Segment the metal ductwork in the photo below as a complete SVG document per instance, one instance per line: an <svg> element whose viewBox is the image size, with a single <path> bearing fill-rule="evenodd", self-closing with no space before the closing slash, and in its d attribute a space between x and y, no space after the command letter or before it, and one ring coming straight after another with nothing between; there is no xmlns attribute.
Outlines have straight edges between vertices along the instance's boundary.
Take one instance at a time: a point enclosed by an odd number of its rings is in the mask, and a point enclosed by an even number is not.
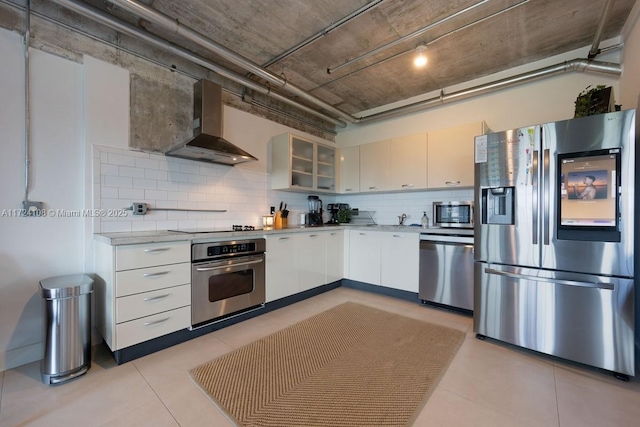
<svg viewBox="0 0 640 427"><path fill-rule="evenodd" d="M442 91L440 96L367 116L358 118L335 107L309 93L201 34L181 24L176 20L150 7L132 0L108 0L126 10L164 29L195 43L213 53L301 99L334 116L323 113L273 91L243 76L216 64L170 42L112 16L79 0L53 0L54 2L121 32L138 38L215 72L250 89L269 96L342 127L347 126L344 121L355 124L365 124L417 112L444 104L485 94L517 85L572 71L602 73L612 75L620 75L622 71L619 64L582 59L576 59L485 84L447 94ZM607 4L602 21L606 20L606 14L611 5Z"/></svg>

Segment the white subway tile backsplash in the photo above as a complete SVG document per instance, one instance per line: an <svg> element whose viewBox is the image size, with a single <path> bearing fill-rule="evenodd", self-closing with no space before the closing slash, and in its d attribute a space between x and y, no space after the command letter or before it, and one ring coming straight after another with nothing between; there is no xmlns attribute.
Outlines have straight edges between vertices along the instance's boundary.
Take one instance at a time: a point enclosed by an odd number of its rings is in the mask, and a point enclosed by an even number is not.
<svg viewBox="0 0 640 427"><path fill-rule="evenodd" d="M144 190L145 192L145 196L147 199L162 200L167 200L168 194L169 193L165 190Z"/></svg>
<svg viewBox="0 0 640 427"><path fill-rule="evenodd" d="M145 190L141 189L127 188L120 188L119 191L119 198L122 199L135 199L135 201L141 201L144 197L145 199Z"/></svg>
<svg viewBox="0 0 640 427"><path fill-rule="evenodd" d="M118 172L119 176L125 177L140 178L144 178L144 170L142 169L137 168L128 166L118 166Z"/></svg>
<svg viewBox="0 0 640 427"><path fill-rule="evenodd" d="M104 178L104 186L108 187L131 188L132 186L132 178L128 177L110 176L104 176L103 174L102 178Z"/></svg>
<svg viewBox="0 0 640 427"><path fill-rule="evenodd" d="M138 179L134 178L133 181L133 188L148 189L153 189L153 190L157 189L158 180L148 179Z"/></svg>
<svg viewBox="0 0 640 427"><path fill-rule="evenodd" d="M144 178L149 179L167 181L168 177L168 171L149 169L144 169Z"/></svg>
<svg viewBox="0 0 640 427"><path fill-rule="evenodd" d="M135 166L135 158L130 156L124 155L122 154L108 153L107 159L107 163L114 165L131 166Z"/></svg>
<svg viewBox="0 0 640 427"><path fill-rule="evenodd" d="M135 158L135 165L137 168L148 169L153 169L157 170L158 168L158 160L146 158Z"/></svg>
<svg viewBox="0 0 640 427"><path fill-rule="evenodd" d="M287 204L294 218L307 211L307 194L270 190L270 174L219 165L211 165L149 153L135 152L107 147L94 146L94 157L100 161L94 162L94 204L97 208L118 209L130 206L132 202L146 202L152 207L150 214L143 216L128 215L122 218L97 218L94 225L96 232L132 231L214 227L219 228L229 228L235 224L259 226L262 214L268 214L270 206L278 206L281 201ZM419 223L424 210L431 218L432 202L440 200L469 200L473 198L473 191L469 189L448 189L440 191L420 191L401 193L343 195L319 195L325 205L335 202L346 203L364 210L376 211L374 217L378 224L396 224L398 215L407 214L409 223ZM204 210L227 210L222 212L153 211L153 207Z"/></svg>

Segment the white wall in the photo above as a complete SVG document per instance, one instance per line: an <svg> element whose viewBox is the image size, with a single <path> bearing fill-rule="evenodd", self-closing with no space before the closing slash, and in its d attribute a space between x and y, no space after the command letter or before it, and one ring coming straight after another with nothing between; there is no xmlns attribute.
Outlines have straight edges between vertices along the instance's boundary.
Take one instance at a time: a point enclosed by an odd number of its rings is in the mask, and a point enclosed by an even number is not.
<svg viewBox="0 0 640 427"><path fill-rule="evenodd" d="M0 371L41 358L43 322L42 301L38 293L38 281L50 276L83 272L83 221L76 218L58 218L12 217L0 216L0 332ZM84 182L84 151L82 141L82 65L35 50L30 50L31 66L32 180L30 200L43 201L49 209L82 209ZM0 89L2 101L0 105L2 153L0 159L0 211L19 208L24 195L24 131L24 87L22 41L18 34L0 29L0 57L3 61Z"/></svg>
<svg viewBox="0 0 640 427"><path fill-rule="evenodd" d="M623 107L623 109L636 108L640 105L640 1L637 0L623 31L624 44L624 48L622 60L623 70L623 74L620 80L620 98L619 100Z"/></svg>

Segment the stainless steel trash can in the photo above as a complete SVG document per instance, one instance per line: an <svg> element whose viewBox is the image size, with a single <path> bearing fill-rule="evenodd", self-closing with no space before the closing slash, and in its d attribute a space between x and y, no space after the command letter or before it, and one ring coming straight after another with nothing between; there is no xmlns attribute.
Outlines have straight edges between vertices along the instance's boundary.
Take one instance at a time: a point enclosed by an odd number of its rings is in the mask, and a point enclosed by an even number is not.
<svg viewBox="0 0 640 427"><path fill-rule="evenodd" d="M93 279L83 274L76 274L46 278L40 281L40 295L45 299L45 348L44 357L41 363L41 371L42 381L46 384L59 384L77 377L87 372L90 367L91 359L91 294L93 290Z"/></svg>

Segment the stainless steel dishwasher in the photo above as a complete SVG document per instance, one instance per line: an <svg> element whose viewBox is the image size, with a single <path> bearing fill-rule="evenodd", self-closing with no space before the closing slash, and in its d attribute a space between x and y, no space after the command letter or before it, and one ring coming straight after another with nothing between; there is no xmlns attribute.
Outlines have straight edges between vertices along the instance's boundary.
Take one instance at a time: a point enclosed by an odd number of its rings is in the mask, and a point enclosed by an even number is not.
<svg viewBox="0 0 640 427"><path fill-rule="evenodd" d="M419 298L425 303L435 303L469 311L473 311L474 268L473 235L456 235L421 233L420 241Z"/></svg>

